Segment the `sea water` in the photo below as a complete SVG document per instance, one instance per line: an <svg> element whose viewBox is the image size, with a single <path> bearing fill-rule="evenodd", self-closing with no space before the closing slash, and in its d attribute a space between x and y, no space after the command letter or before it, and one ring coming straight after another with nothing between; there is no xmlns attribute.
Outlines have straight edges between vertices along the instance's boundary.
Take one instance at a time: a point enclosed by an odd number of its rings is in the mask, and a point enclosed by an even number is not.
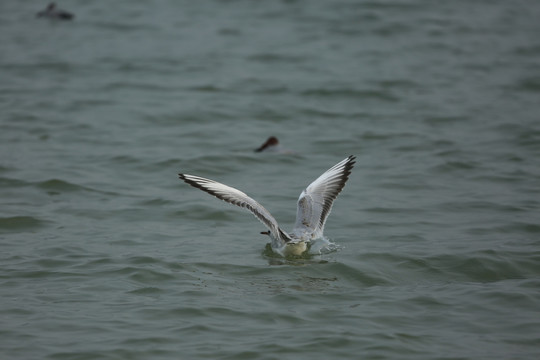
<svg viewBox="0 0 540 360"><path fill-rule="evenodd" d="M536 359L540 357L540 118L540 3L533 1L424 1L420 0L356 1L172 1L58 2L58 7L75 13L75 20L65 22L34 18L47 4L7 0L0 7L0 353L3 359ZM178 180L177 172L204 176L241 189L265 206L288 232L295 222L297 197L310 182L349 154L357 157L356 164L326 223L325 234L337 248L305 259L287 260L269 254L263 225L244 210L222 202ZM290 154L265 154L252 151L273 134Z"/></svg>

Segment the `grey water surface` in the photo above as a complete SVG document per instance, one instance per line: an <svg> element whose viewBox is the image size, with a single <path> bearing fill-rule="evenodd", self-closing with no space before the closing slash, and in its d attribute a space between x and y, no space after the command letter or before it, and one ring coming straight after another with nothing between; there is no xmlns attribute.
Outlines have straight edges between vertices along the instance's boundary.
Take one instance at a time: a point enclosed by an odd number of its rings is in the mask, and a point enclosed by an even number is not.
<svg viewBox="0 0 540 360"><path fill-rule="evenodd" d="M182 1L61 1L57 6L76 14L74 21L52 21L34 16L47 2L5 0L0 3L0 358L11 359L540 359L540 2L531 0L486 0ZM211 178L241 189L264 205L288 231L294 223L297 199L303 188L328 168L352 153L358 161L328 220L325 232L338 250L300 259L283 259L272 255L261 232L266 229L252 215L180 182L178 171ZM291 153L271 154L252 151L273 134Z"/></svg>

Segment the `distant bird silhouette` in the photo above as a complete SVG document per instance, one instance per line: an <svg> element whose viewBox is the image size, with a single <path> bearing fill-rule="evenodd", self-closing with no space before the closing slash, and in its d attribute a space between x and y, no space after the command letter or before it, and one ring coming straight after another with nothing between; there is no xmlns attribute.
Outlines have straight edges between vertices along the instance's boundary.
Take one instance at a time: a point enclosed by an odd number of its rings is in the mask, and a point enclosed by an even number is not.
<svg viewBox="0 0 540 360"><path fill-rule="evenodd" d="M56 4L57 3L51 2L47 7L46 9L37 13L37 17L43 17L51 19L66 20L71 20L74 18L74 14L71 13L60 9L57 9Z"/></svg>
<svg viewBox="0 0 540 360"><path fill-rule="evenodd" d="M287 149L283 149L280 144L278 139L274 136L271 136L258 148L253 151L258 152L271 152L285 154L294 154L294 151L289 150Z"/></svg>
<svg viewBox="0 0 540 360"><path fill-rule="evenodd" d="M255 149L255 152L270 151L275 151L275 150L279 145L279 140L274 136L272 136L268 138L259 148Z"/></svg>

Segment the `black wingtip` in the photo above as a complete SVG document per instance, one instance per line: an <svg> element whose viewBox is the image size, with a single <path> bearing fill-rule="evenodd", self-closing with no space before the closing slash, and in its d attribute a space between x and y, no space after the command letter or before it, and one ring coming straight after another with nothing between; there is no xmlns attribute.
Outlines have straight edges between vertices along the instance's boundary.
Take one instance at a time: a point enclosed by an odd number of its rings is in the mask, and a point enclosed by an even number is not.
<svg viewBox="0 0 540 360"><path fill-rule="evenodd" d="M349 155L347 159L346 167L347 171L351 172L350 171L353 167L356 162L356 156L354 155Z"/></svg>
<svg viewBox="0 0 540 360"><path fill-rule="evenodd" d="M186 177L185 174L180 173L178 174L179 178L180 179L184 181L184 182L194 187L198 188L205 191L208 191L204 188L198 183Z"/></svg>
<svg viewBox="0 0 540 360"><path fill-rule="evenodd" d="M347 180L353 168L355 163L356 163L356 157L355 155L351 155L348 157L348 161L346 164L346 174Z"/></svg>
<svg viewBox="0 0 540 360"><path fill-rule="evenodd" d="M198 183L186 177L185 174L179 173L178 175L180 179L187 183L188 184L194 187L198 188L205 191L208 191L204 188Z"/></svg>

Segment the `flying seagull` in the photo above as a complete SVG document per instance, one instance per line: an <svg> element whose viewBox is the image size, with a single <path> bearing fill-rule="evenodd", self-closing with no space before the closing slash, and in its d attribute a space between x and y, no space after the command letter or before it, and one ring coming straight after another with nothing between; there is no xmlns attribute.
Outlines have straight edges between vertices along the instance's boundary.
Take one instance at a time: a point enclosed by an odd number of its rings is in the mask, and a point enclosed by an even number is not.
<svg viewBox="0 0 540 360"><path fill-rule="evenodd" d="M301 193L297 203L297 211L296 222L292 231L288 234L282 230L273 216L259 203L241 191L216 181L192 175L179 173L179 178L187 183L231 204L247 209L267 227L269 231L262 233L270 236L272 249L283 256L300 255L307 249L307 243L313 240L322 238L326 220L331 210L333 202L345 186L355 162L355 156L351 155L326 171L314 181Z"/></svg>

